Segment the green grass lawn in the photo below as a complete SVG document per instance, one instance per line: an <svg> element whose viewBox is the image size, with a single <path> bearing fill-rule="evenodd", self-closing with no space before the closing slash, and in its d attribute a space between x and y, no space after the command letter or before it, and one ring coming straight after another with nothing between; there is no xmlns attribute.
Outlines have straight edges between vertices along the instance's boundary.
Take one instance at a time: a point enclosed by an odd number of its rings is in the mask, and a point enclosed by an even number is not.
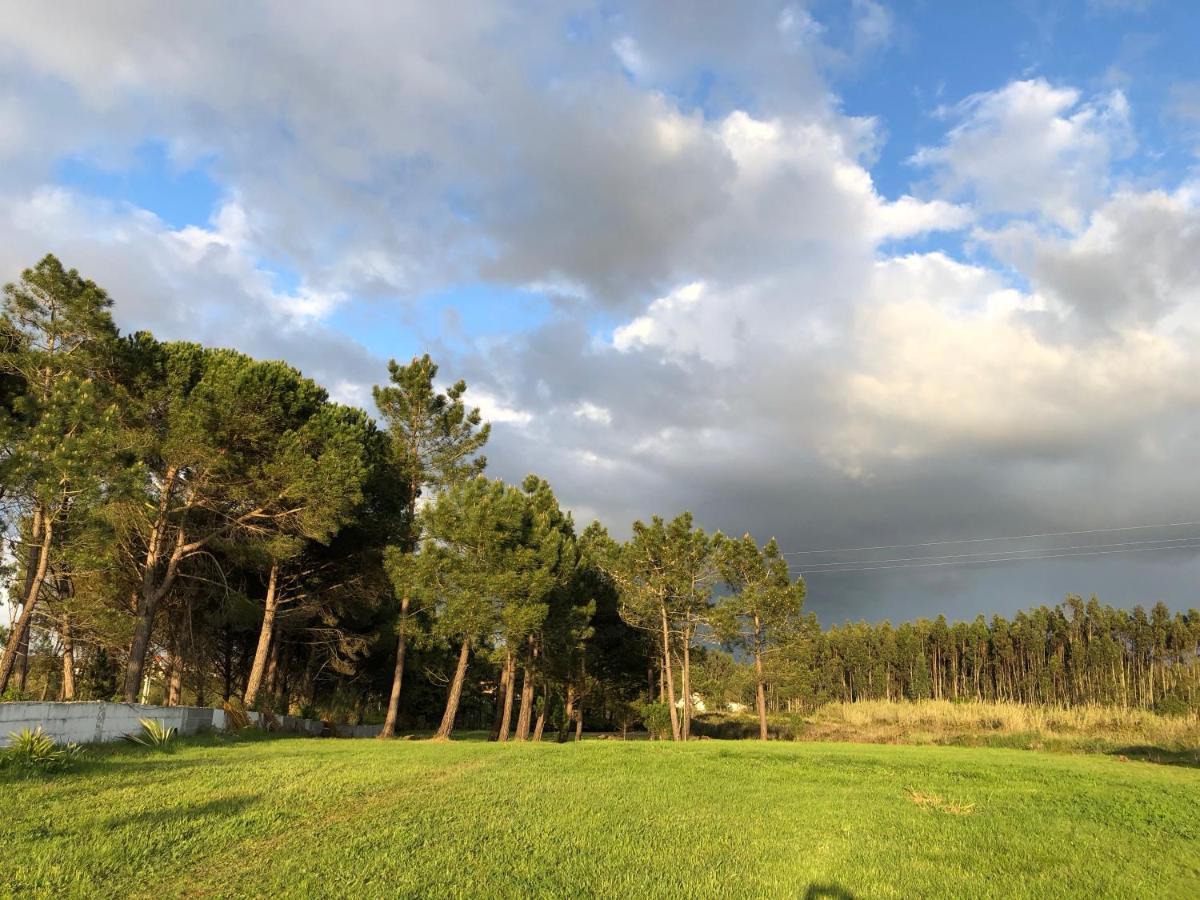
<svg viewBox="0 0 1200 900"><path fill-rule="evenodd" d="M22 896L502 896L1057 897L1200 897L1200 770L1116 759L979 748L733 742L530 744L391 742L280 738L186 743L169 755L134 748L100 751L72 773L48 779L0 781L0 891Z"/></svg>

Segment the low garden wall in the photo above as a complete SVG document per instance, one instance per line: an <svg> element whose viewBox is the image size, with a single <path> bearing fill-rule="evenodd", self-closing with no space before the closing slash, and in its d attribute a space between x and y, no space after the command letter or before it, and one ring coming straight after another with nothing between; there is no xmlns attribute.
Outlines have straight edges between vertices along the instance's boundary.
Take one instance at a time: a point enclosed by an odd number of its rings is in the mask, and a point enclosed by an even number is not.
<svg viewBox="0 0 1200 900"><path fill-rule="evenodd" d="M223 709L177 706L173 707L107 702L0 702L0 747L7 746L11 733L39 728L57 741L84 743L112 741L141 731L140 718L155 719L185 735L225 729L226 715ZM381 726L326 725L323 721L290 716L275 716L280 730L317 736L327 733L339 737L373 737L380 732ZM260 717L258 712L248 712L247 716L256 725Z"/></svg>

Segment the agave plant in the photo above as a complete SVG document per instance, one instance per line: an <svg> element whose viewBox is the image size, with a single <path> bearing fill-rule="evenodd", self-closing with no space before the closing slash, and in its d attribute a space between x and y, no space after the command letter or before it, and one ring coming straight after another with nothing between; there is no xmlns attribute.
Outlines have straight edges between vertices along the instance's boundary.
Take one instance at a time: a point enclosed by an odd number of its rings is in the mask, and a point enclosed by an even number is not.
<svg viewBox="0 0 1200 900"><path fill-rule="evenodd" d="M139 721L142 727L141 733L126 735L125 738L130 742L157 749L169 749L173 744L178 730L174 727L167 727L163 721L142 717Z"/></svg>
<svg viewBox="0 0 1200 900"><path fill-rule="evenodd" d="M3 761L8 764L27 771L51 772L67 768L70 764L82 755L82 748L76 743L59 744L39 727L31 731L27 728L10 734L10 744L4 754Z"/></svg>

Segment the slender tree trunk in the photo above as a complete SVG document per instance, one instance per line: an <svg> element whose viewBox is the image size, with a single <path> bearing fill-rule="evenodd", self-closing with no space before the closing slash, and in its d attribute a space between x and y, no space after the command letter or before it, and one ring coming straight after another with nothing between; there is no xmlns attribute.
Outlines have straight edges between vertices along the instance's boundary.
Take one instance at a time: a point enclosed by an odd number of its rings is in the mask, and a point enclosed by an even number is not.
<svg viewBox="0 0 1200 900"><path fill-rule="evenodd" d="M176 706L180 705L182 693L183 660L177 649L172 655L166 698L166 706Z"/></svg>
<svg viewBox="0 0 1200 900"><path fill-rule="evenodd" d="M379 736L382 740L394 736L398 718L399 704L401 693L406 652L407 626L407 619L410 601L407 591L401 601L400 616L397 623L397 649L391 689L384 726Z"/></svg>
<svg viewBox="0 0 1200 900"><path fill-rule="evenodd" d="M280 671L280 642L277 632L272 638L268 660L265 687L268 697L273 699L277 697Z"/></svg>
<svg viewBox="0 0 1200 900"><path fill-rule="evenodd" d="M677 741L681 739L681 735L679 719L675 701L675 694L671 661L670 640L669 627L665 605L660 606L663 648L664 671L672 732L672 738Z"/></svg>
<svg viewBox="0 0 1200 900"><path fill-rule="evenodd" d="M506 655L501 674L495 718L489 739L493 741L507 741L509 732L509 724L511 717L513 684L515 672L515 662L510 650Z"/></svg>
<svg viewBox="0 0 1200 900"><path fill-rule="evenodd" d="M523 741L528 740L531 722L532 704L534 692L534 674L531 664L527 664L523 669L523 674L520 706L515 736L515 740Z"/></svg>
<svg viewBox="0 0 1200 900"><path fill-rule="evenodd" d="M230 625L226 622L223 629L223 677L223 702L229 702L233 692L233 674L232 639Z"/></svg>
<svg viewBox="0 0 1200 900"><path fill-rule="evenodd" d="M690 739L690 730L692 714L692 704L690 678L690 626L685 626L682 654L683 659L681 685L683 694L683 716L681 726L682 739L686 741Z"/></svg>
<svg viewBox="0 0 1200 900"><path fill-rule="evenodd" d="M273 563L270 570L266 596L264 614L254 659L244 695L244 705L251 710L256 703L265 673L273 636L277 605L277 591L278 565Z"/></svg>
<svg viewBox="0 0 1200 900"><path fill-rule="evenodd" d="M512 714L516 682L516 658L509 654L507 662L508 669L507 688L498 740L505 743L509 738L511 730Z"/></svg>
<svg viewBox="0 0 1200 900"><path fill-rule="evenodd" d="M462 643L455 672L442 721L435 735L435 740L448 740L453 730L466 673L470 650L470 638L465 638Z"/></svg>
<svg viewBox="0 0 1200 900"><path fill-rule="evenodd" d="M64 701L75 701L76 692L74 651L73 636L69 618L65 615L62 621L63 665L63 674L62 695Z"/></svg>
<svg viewBox="0 0 1200 900"><path fill-rule="evenodd" d="M575 688L574 684L569 682L567 686L563 717L558 739L558 743L564 743L567 738L567 734L571 724L574 713L575 701Z"/></svg>
<svg viewBox="0 0 1200 900"><path fill-rule="evenodd" d="M30 658L30 648L32 627L31 623L24 631L17 649L17 657L15 667L15 677L17 691L22 695L26 693Z"/></svg>
<svg viewBox="0 0 1200 900"><path fill-rule="evenodd" d="M577 705L576 711L575 728L575 741L578 742L582 739L583 725L584 724L583 717L582 702Z"/></svg>
<svg viewBox="0 0 1200 900"><path fill-rule="evenodd" d="M543 689L542 707L537 716L532 738L533 741L540 742L543 734L549 702L549 690L548 685Z"/></svg>
<svg viewBox="0 0 1200 900"><path fill-rule="evenodd" d="M756 699L759 722L760 739L766 741L768 736L765 683L762 660L762 631L759 617L755 615L755 644L754 648L756 685Z"/></svg>
<svg viewBox="0 0 1200 900"><path fill-rule="evenodd" d="M20 690L24 690L25 673L27 669L29 633L31 620L47 572L53 535L53 520L43 516L40 508L35 511L33 525L34 537L40 537L41 541L31 549L27 571L26 588L21 613L14 625L0 662L0 695L6 690L18 661L18 655L22 654L23 665L18 673Z"/></svg>

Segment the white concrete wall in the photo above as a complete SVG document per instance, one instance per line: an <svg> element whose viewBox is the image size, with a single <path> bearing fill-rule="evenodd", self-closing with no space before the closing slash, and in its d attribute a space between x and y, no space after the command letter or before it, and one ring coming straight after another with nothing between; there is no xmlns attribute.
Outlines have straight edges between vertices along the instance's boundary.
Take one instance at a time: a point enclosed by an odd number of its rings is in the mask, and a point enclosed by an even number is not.
<svg viewBox="0 0 1200 900"><path fill-rule="evenodd" d="M84 743L119 740L126 735L141 732L140 718L149 718L162 721L165 726L176 728L180 734L189 735L209 730L222 730L225 726L225 712L220 709L189 707L174 707L102 702L13 702L0 704L0 747L8 745L11 733L39 727L56 741ZM277 716L281 730L319 736L325 731L323 721L289 716ZM333 730L338 737L365 737L379 734L380 726L335 726ZM249 712L250 721L257 723L260 714Z"/></svg>

